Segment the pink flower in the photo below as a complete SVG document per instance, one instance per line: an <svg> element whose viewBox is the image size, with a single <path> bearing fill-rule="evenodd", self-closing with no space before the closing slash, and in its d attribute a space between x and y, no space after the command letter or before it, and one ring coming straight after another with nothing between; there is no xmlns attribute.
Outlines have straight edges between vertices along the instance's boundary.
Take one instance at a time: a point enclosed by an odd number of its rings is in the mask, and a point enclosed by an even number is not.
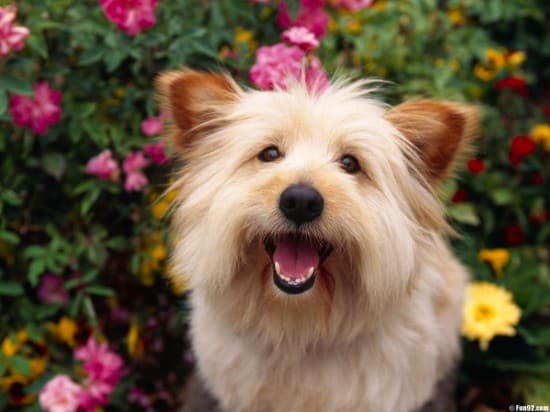
<svg viewBox="0 0 550 412"><path fill-rule="evenodd" d="M322 37L326 33L326 29L329 22L329 16L323 7L325 3L325 0L301 0L301 6L294 22L289 12L287 3L283 0L279 5L279 9L276 21L280 28L287 29L293 26L298 26L307 28L310 31L318 38Z"/></svg>
<svg viewBox="0 0 550 412"><path fill-rule="evenodd" d="M119 167L110 150L105 150L100 153L89 160L86 166L86 173L93 175L105 180L110 179L115 181L118 180L119 171Z"/></svg>
<svg viewBox="0 0 550 412"><path fill-rule="evenodd" d="M320 61L317 56L312 56L310 59L309 65L305 73L305 78L306 84L309 90L317 92L321 92L327 88L329 84L329 80L327 75L322 66Z"/></svg>
<svg viewBox="0 0 550 412"><path fill-rule="evenodd" d="M123 166L124 172L126 173L125 190L129 192L132 191L138 191L142 189L148 182L147 177L143 174L142 169L149 164L149 160L145 157L143 152L130 152L124 161Z"/></svg>
<svg viewBox="0 0 550 412"><path fill-rule="evenodd" d="M282 33L282 39L287 42L291 44L295 45L299 47L306 52L312 49L319 47L319 42L311 32L307 28L303 27L294 27L289 29Z"/></svg>
<svg viewBox="0 0 550 412"><path fill-rule="evenodd" d="M15 124L19 126L28 127L32 128L33 132L40 135L44 134L48 131L48 127L56 124L60 121L61 115L61 111L60 102L62 98L62 93L55 89L51 89L46 81L42 81L34 86L34 96L30 97L23 95L17 94L10 96L9 103L9 111Z"/></svg>
<svg viewBox="0 0 550 412"><path fill-rule="evenodd" d="M168 163L170 159L166 154L166 147L164 142L160 140L160 142L148 144L144 145L143 148L144 152L148 155L153 163L160 165Z"/></svg>
<svg viewBox="0 0 550 412"><path fill-rule="evenodd" d="M85 387L81 392L80 401L81 406L86 410L93 410L98 406L103 406L107 404L109 395L118 383L122 374L123 361L121 357L109 350L106 343L98 344L94 338L90 337L85 345L75 350L74 355L75 358L83 361L83 368L88 375Z"/></svg>
<svg viewBox="0 0 550 412"><path fill-rule="evenodd" d="M152 136L157 135L162 133L164 129L163 119L159 116L160 117L150 117L143 120L141 124L141 129L143 133L147 136Z"/></svg>
<svg viewBox="0 0 550 412"><path fill-rule="evenodd" d="M46 384L41 390L39 396L39 402L42 408L47 412L76 412L79 406L79 400L83 389L66 375L57 375Z"/></svg>
<svg viewBox="0 0 550 412"><path fill-rule="evenodd" d="M256 85L262 89L273 90L275 87L286 88L289 78L298 78L301 72L302 60L305 55L303 51L296 46L287 46L284 44L280 43L272 46L263 46L258 49L256 55L256 62L252 67L249 74L250 80Z"/></svg>
<svg viewBox="0 0 550 412"><path fill-rule="evenodd" d="M99 0L107 19L116 24L119 29L131 36L135 35L141 31L151 27L157 22L154 14L157 0Z"/></svg>
<svg viewBox="0 0 550 412"><path fill-rule="evenodd" d="M10 6L0 7L0 58L6 57L10 52L12 50L19 51L24 47L25 39L29 36L30 32L26 27L18 26L14 25L17 10L14 5L8 5Z"/></svg>
<svg viewBox="0 0 550 412"><path fill-rule="evenodd" d="M68 295L66 291L63 286L63 282L61 278L52 274L46 274L41 277L38 292L38 297L42 303L65 303L68 299Z"/></svg>
<svg viewBox="0 0 550 412"><path fill-rule="evenodd" d="M331 3L334 7L354 12L366 8L371 7L375 0L332 0Z"/></svg>

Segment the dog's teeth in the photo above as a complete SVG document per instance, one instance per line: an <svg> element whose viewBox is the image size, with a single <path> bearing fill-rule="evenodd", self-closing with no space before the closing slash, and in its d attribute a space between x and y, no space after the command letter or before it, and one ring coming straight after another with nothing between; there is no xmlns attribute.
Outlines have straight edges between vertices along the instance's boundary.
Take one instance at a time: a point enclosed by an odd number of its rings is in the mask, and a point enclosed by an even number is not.
<svg viewBox="0 0 550 412"><path fill-rule="evenodd" d="M305 277L307 278L311 277L315 269L314 267L311 267L308 272L307 276Z"/></svg>
<svg viewBox="0 0 550 412"><path fill-rule="evenodd" d="M279 262L275 262L274 264L276 273L280 276L281 275L280 270L280 266Z"/></svg>

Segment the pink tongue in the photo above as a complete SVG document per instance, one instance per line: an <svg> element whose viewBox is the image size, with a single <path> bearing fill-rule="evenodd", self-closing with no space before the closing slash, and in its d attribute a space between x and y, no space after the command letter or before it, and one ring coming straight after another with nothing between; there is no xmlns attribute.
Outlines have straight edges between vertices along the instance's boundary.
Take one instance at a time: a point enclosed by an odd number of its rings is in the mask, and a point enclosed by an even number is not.
<svg viewBox="0 0 550 412"><path fill-rule="evenodd" d="M281 275L294 279L306 276L311 267L317 268L319 264L319 255L317 249L312 245L302 240L296 239L286 238L275 241L275 250L273 256L273 261L279 263Z"/></svg>

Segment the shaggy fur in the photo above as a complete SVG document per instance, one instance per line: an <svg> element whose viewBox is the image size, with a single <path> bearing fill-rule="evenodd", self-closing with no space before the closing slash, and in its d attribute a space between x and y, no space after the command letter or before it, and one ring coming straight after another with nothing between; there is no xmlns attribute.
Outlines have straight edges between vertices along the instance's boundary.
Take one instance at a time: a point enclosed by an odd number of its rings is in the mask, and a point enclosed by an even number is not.
<svg viewBox="0 0 550 412"><path fill-rule="evenodd" d="M163 105L173 113L174 121L171 137L183 162L180 177L174 185L179 194L173 210L173 232L176 243L173 258L174 272L185 277L192 292L192 339L201 377L224 411L239 412L364 412L380 410L415 411L432 396L438 381L448 374L459 355L460 314L467 273L449 249L444 237L451 232L433 188L452 171L453 161L466 150L477 125L477 111L469 106L452 102L414 101L390 109L370 97L369 82L335 84L321 92L310 92L298 82L285 91L244 91L226 76L184 70L161 75L157 81ZM273 284L272 263L263 243L266 237L297 231L304 237L326 241L334 248L309 291L296 295L285 294ZM286 187L298 183L314 186L324 199L324 209L319 219L297 228L278 210L279 197ZM345 172L339 162L346 153L358 159L362 171L353 175ZM279 147L282 157L268 164L260 161L257 154L270 145Z"/></svg>

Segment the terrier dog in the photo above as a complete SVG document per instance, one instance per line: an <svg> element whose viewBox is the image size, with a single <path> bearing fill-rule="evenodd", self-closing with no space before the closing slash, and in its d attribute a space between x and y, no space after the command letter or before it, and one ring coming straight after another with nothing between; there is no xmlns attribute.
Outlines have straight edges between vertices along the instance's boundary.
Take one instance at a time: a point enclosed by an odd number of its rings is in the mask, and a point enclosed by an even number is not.
<svg viewBox="0 0 550 412"><path fill-rule="evenodd" d="M446 101L416 100L390 108L372 98L372 82L337 82L324 89L309 89L298 80L285 90L265 91L242 90L229 76L185 70L164 73L156 80L163 106L171 112L174 122L170 137L183 162L180 177L174 185L178 192L173 215L173 232L176 242L173 260L175 272L185 277L191 291L191 335L201 378L224 412L325 412L414 411L433 396L438 381L451 371L458 357L461 310L468 273L453 255L445 240L451 232L436 194L440 181L450 174L477 131L477 108Z"/></svg>

